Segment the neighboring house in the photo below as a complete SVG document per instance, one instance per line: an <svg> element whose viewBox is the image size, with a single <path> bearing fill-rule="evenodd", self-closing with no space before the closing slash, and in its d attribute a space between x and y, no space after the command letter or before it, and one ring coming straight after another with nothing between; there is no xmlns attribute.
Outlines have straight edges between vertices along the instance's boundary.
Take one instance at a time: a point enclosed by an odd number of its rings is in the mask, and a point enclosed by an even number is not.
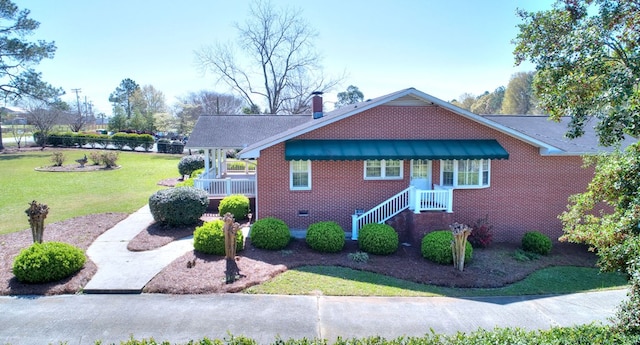
<svg viewBox="0 0 640 345"><path fill-rule="evenodd" d="M581 155L613 150L598 146L595 132L589 127L583 137L573 140L565 139L566 121L556 123L539 116L479 116L415 89L410 88L323 114L321 97L315 95L312 116L201 116L186 148L203 149L217 164L207 165L208 177L225 178L221 150L240 147L239 158L258 160L254 190L246 194L255 197L255 218L276 217L286 222L291 229L305 229L314 222L331 220L337 222L356 239L358 229L367 222L388 222L401 234L401 240L418 243L424 233L445 228L454 221L470 224L485 216L494 228L494 241L519 242L525 231L538 230L555 239L563 233L558 216L565 209L570 195L584 191L593 174L593 169L584 169ZM622 147L634 141L627 138Z"/></svg>

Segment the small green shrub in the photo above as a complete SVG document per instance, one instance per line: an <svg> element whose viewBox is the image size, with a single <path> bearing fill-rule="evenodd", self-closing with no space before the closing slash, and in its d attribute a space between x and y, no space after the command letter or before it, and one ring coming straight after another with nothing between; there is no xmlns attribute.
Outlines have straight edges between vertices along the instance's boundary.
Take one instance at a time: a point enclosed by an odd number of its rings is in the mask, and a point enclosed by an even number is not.
<svg viewBox="0 0 640 345"><path fill-rule="evenodd" d="M280 250L286 247L290 241L291 235L289 228L282 220L270 217L257 220L252 226L250 232L251 243L256 247L259 248L271 250Z"/></svg>
<svg viewBox="0 0 640 345"><path fill-rule="evenodd" d="M194 178L191 178L184 180L175 184L175 187L194 187L195 181L195 179Z"/></svg>
<svg viewBox="0 0 640 345"><path fill-rule="evenodd" d="M519 248L514 251L513 255L514 259L521 262L525 262L537 260L540 258L540 254L535 253L523 250Z"/></svg>
<svg viewBox="0 0 640 345"><path fill-rule="evenodd" d="M342 251L345 243L345 234L340 225L332 221L324 221L311 224L307 230L306 239L306 243L313 249L322 252L330 253Z"/></svg>
<svg viewBox="0 0 640 345"><path fill-rule="evenodd" d="M52 164L53 162L53 166L62 166L66 158L63 152L59 151L54 151L52 154L51 159Z"/></svg>
<svg viewBox="0 0 640 345"><path fill-rule="evenodd" d="M358 245L361 250L371 254L386 255L394 253L397 249L399 245L399 240L397 232L390 226L386 224L371 223L363 226L358 235Z"/></svg>
<svg viewBox="0 0 640 345"><path fill-rule="evenodd" d="M88 158L92 161L93 165L100 165L102 161L101 153L97 151L93 151L89 153Z"/></svg>
<svg viewBox="0 0 640 345"><path fill-rule="evenodd" d="M14 260L12 269L13 273L20 282L27 283L42 283L58 281L72 275L80 270L83 266L86 260L86 256L82 250L67 243L55 242L45 242L43 243L35 243L29 247L22 250Z"/></svg>
<svg viewBox="0 0 640 345"><path fill-rule="evenodd" d="M358 251L358 252L348 254L348 257L351 261L361 263L367 263L369 259L369 257L367 253Z"/></svg>
<svg viewBox="0 0 640 345"><path fill-rule="evenodd" d="M231 213L236 220L246 219L249 212L249 200L246 196L239 194L233 194L235 195L230 195L224 198L220 201L218 211L221 216L227 213Z"/></svg>
<svg viewBox="0 0 640 345"><path fill-rule="evenodd" d="M195 170L190 174L190 178L197 178L202 174L204 173L204 168L199 169Z"/></svg>
<svg viewBox="0 0 640 345"><path fill-rule="evenodd" d="M105 151L100 154L100 158L102 163L107 168L117 167L116 163L119 157L118 152L112 151Z"/></svg>
<svg viewBox="0 0 640 345"><path fill-rule="evenodd" d="M526 251L536 253L542 255L548 255L552 248L552 243L551 239L547 236L537 231L531 231L524 234L521 244L522 244L522 249Z"/></svg>
<svg viewBox="0 0 640 345"><path fill-rule="evenodd" d="M194 232L194 250L207 254L220 255L225 255L225 245L223 227L225 223L221 220L213 220L215 221L206 222L201 226L197 227ZM238 252L244 249L244 240L242 231L238 231L236 237L236 251Z"/></svg>
<svg viewBox="0 0 640 345"><path fill-rule="evenodd" d="M434 231L425 235L422 240L421 245L421 253L424 258L440 264L449 264L453 263L453 256L451 245L453 238L451 231L447 230L440 230L438 231ZM473 249L470 243L467 241L465 248L465 263L468 263L472 259Z"/></svg>
<svg viewBox="0 0 640 345"><path fill-rule="evenodd" d="M190 175L193 171L204 168L205 164L203 155L188 155L181 158L178 164L178 168L180 176Z"/></svg>
<svg viewBox="0 0 640 345"><path fill-rule="evenodd" d="M149 206L154 219L156 222L173 226L190 225L196 224L199 219L206 210L209 202L207 192L203 190L190 187L176 187L157 191L149 199Z"/></svg>

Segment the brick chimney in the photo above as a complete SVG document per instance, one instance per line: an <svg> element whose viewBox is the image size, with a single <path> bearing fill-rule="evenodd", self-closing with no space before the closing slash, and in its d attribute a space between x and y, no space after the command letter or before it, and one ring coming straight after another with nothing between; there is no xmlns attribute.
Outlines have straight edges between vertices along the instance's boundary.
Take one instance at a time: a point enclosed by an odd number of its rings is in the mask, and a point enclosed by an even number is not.
<svg viewBox="0 0 640 345"><path fill-rule="evenodd" d="M318 119L323 117L323 101L322 96L323 92L320 91L316 91L312 93L313 97L312 98L312 113L313 119Z"/></svg>

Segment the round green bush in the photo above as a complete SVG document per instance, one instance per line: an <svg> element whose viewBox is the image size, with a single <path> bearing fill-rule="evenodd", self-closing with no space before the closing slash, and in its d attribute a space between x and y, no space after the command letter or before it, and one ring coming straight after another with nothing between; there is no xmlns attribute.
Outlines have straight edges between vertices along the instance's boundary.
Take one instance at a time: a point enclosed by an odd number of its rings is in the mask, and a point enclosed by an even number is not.
<svg viewBox="0 0 640 345"><path fill-rule="evenodd" d="M203 190L192 187L176 187L157 191L149 199L149 206L153 217L156 222L173 226L190 225L196 224L201 216L206 211L209 201L207 192Z"/></svg>
<svg viewBox="0 0 640 345"><path fill-rule="evenodd" d="M531 231L524 234L521 242L523 250L535 253L542 255L548 255L552 248L552 243L551 239L547 236L537 231Z"/></svg>
<svg viewBox="0 0 640 345"><path fill-rule="evenodd" d="M447 230L440 230L438 231L434 231L425 235L422 240L421 245L421 253L424 258L440 264L453 264L453 254L451 246L451 242L453 241L453 235L451 231ZM472 259L473 249L471 244L468 240L465 247L465 263L468 263Z"/></svg>
<svg viewBox="0 0 640 345"><path fill-rule="evenodd" d="M291 238L291 234L288 226L282 220L275 218L269 217L267 218L259 219L252 225L249 236L253 245L258 248L272 250L280 250L286 247L289 243Z"/></svg>
<svg viewBox="0 0 640 345"><path fill-rule="evenodd" d="M397 249L399 245L398 233L390 226L386 224L382 224L370 223L372 224L367 224L362 227L358 235L358 245L361 251L373 254L386 255L394 253Z"/></svg>
<svg viewBox="0 0 640 345"><path fill-rule="evenodd" d="M203 155L188 155L182 157L179 162L178 165L179 174L182 176L187 175L191 175L192 172L199 169L204 168L205 164Z"/></svg>
<svg viewBox="0 0 640 345"><path fill-rule="evenodd" d="M345 244L345 233L341 226L335 222L331 221L312 223L307 230L306 237L306 243L313 249L321 252L332 253L341 251Z"/></svg>
<svg viewBox="0 0 640 345"><path fill-rule="evenodd" d="M246 196L239 194L233 194L235 195L230 195L224 198L220 201L218 211L221 216L227 213L231 213L236 220L246 219L249 212L249 200Z"/></svg>
<svg viewBox="0 0 640 345"><path fill-rule="evenodd" d="M27 283L42 283L58 281L74 274L82 268L86 260L86 256L82 250L69 244L60 242L46 242L42 243L35 243L29 247L22 250L14 260L12 269L13 273L20 282Z"/></svg>
<svg viewBox="0 0 640 345"><path fill-rule="evenodd" d="M225 255L225 245L223 227L225 223L221 220L213 220L215 221L206 222L201 226L197 227L194 232L194 250L207 254L220 255ZM244 249L244 239L242 231L238 231L236 235L236 253Z"/></svg>

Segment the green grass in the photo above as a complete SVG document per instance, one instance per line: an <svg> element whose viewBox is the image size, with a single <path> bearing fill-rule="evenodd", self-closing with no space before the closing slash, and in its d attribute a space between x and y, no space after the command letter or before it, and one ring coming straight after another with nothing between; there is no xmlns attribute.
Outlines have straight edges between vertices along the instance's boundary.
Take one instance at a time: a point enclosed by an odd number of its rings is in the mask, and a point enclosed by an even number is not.
<svg viewBox="0 0 640 345"><path fill-rule="evenodd" d="M83 215L108 212L118 212L131 213L148 203L149 196L162 187L157 185L160 180L178 175L177 165L180 157L175 155L147 153L119 152L118 164L120 169L109 171L83 172L37 172L34 168L51 165L50 158L54 149L48 149L44 151L34 151L0 155L0 234L29 229L28 219L25 213L29 203L33 200L49 205L49 212L45 224ZM70 164L92 150L65 150L66 159L65 164Z"/></svg>
<svg viewBox="0 0 640 345"><path fill-rule="evenodd" d="M628 283L624 275L612 273L600 273L597 268L574 267L564 266L546 268L535 272L528 277L521 281L502 288L486 289L467 289L449 288L415 283L378 274L341 267L327 266L305 266L297 269L289 270L263 284L246 289L245 293L264 294L309 295L318 293L335 296L379 296L412 297L446 296L459 297L498 296L513 296L543 294L562 294L609 289L624 288Z"/></svg>

